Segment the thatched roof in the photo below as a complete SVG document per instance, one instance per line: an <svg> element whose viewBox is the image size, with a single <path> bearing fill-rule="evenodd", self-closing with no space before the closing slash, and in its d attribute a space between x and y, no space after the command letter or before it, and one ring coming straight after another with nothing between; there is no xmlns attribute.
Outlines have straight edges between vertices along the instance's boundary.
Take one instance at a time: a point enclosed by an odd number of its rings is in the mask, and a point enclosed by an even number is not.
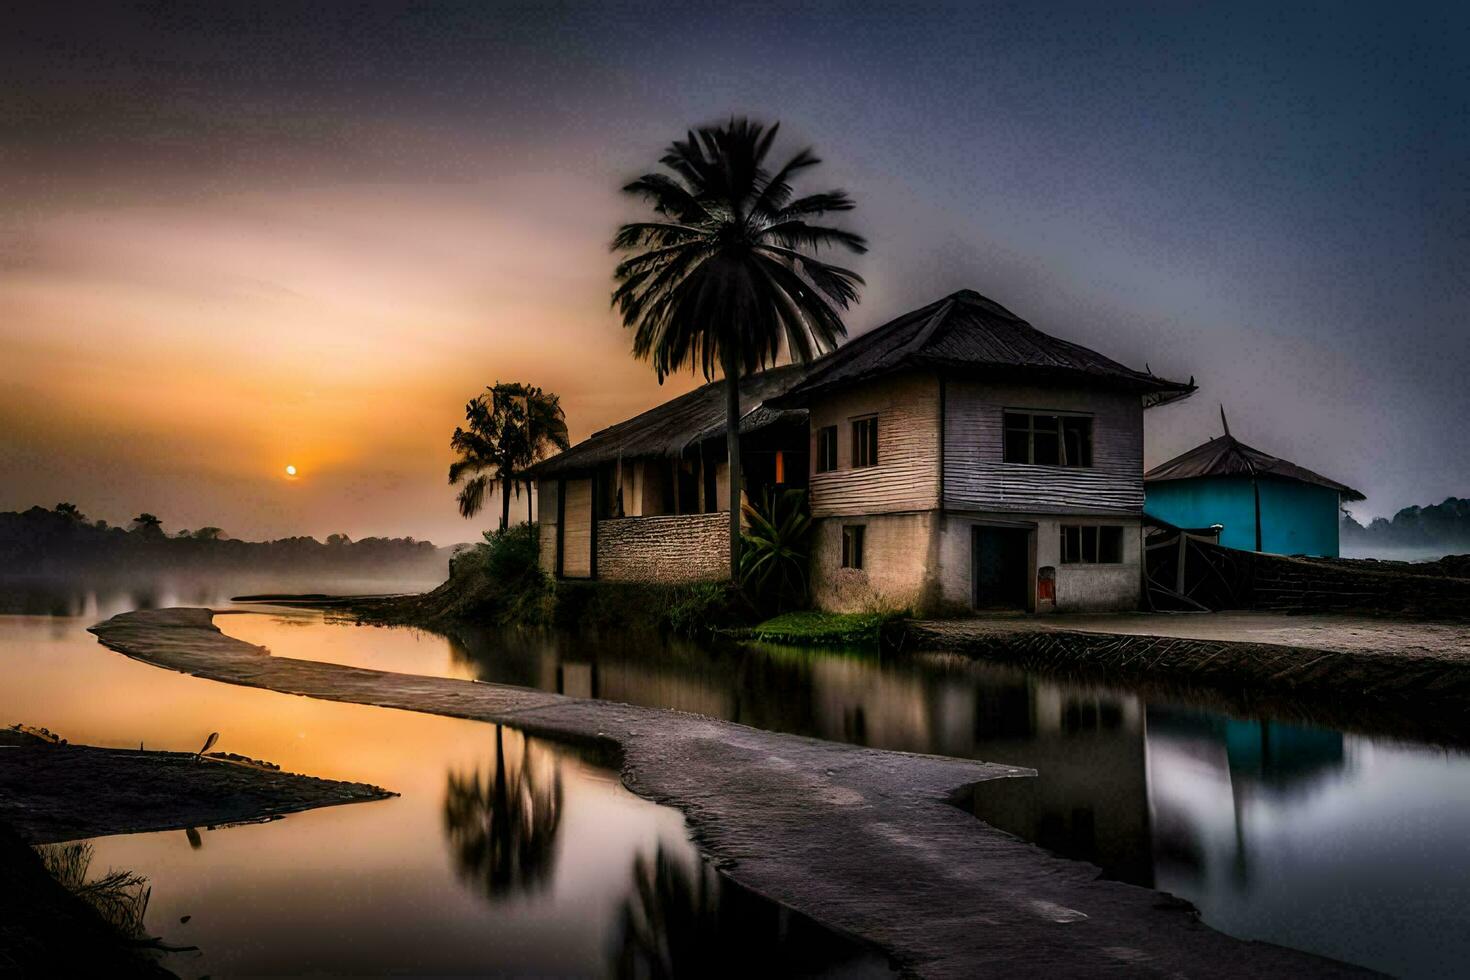
<svg viewBox="0 0 1470 980"><path fill-rule="evenodd" d="M817 362L806 380L780 399L779 405L798 405L814 394L879 375L915 368L940 369L969 376L1020 378L1049 382L1084 383L1139 392L1149 406L1186 397L1195 390L1194 382L1179 383L1134 370L1085 347L1043 333L996 302L971 290L961 290L870 331Z"/></svg>
<svg viewBox="0 0 1470 980"><path fill-rule="evenodd" d="M1358 501L1366 499L1362 493L1310 470L1243 444L1227 433L1190 450L1148 471L1144 476L1145 484L1204 477L1227 477L1265 475L1321 486L1338 491L1344 501Z"/></svg>
<svg viewBox="0 0 1470 980"><path fill-rule="evenodd" d="M664 403L637 416L598 431L566 451L537 465L530 471L536 478L585 470L622 457L677 456L706 439L723 437L726 422L725 383L723 378ZM741 433L752 432L783 420L805 418L805 409L774 409L764 402L784 392L806 375L807 366L789 364L740 379Z"/></svg>

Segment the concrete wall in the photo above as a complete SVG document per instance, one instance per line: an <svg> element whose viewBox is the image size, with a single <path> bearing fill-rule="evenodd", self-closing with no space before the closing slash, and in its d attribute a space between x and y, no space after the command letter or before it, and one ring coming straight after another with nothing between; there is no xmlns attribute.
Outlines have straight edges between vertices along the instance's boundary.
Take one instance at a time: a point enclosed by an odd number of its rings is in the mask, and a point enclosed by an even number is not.
<svg viewBox="0 0 1470 980"><path fill-rule="evenodd" d="M1034 558L1027 571L1034 608L1036 570L1047 565L1055 569L1057 613L1139 609L1141 598L1142 531L1137 517L1006 513L940 515L936 510L902 514L878 514L819 519L814 523L811 577L814 603L821 608L844 612L907 608L920 615L962 615L972 609L972 528L979 523L1026 527L1030 532ZM1061 564L1061 528L1063 524L1123 526L1123 562L1114 564ZM842 528L849 523L865 526L864 569L841 568Z"/></svg>
<svg viewBox="0 0 1470 980"><path fill-rule="evenodd" d="M597 571L599 579L610 581L674 582L720 580L729 578L729 513L628 518L599 521L597 525Z"/></svg>
<svg viewBox="0 0 1470 980"><path fill-rule="evenodd" d="M1033 555L1031 590L1034 606L1036 570L1049 566L1055 569L1056 612L1113 611L1138 609L1141 601L1142 531L1138 517L1110 518L1082 515L1025 514L1000 513L996 514L949 514L944 518L939 555L940 579L939 600L946 611L960 611L972 602L971 555L972 527L982 523L1022 524L1032 528ZM1061 559L1061 527L1065 525L1112 525L1124 527L1122 562L1115 564L1062 564Z"/></svg>
<svg viewBox="0 0 1470 980"><path fill-rule="evenodd" d="M1138 395L1100 390L1040 387L951 380L946 382L944 473L946 508L971 510L1067 513L1140 513L1143 503L1143 412ZM1088 414L1093 422L1093 466L1085 468L1005 463L1003 415L1008 410L1042 414L1049 412Z"/></svg>
<svg viewBox="0 0 1470 980"><path fill-rule="evenodd" d="M933 508L938 503L938 432L939 402L938 381L933 375L911 374L871 382L820 400L810 406L811 467L810 500L814 517L854 514L891 513ZM851 424L854 419L876 413L878 420L878 465L858 468L852 467ZM838 445L837 469L823 473L815 473L817 432L826 426L836 426Z"/></svg>
<svg viewBox="0 0 1470 980"><path fill-rule="evenodd" d="M936 513L931 511L902 514L870 515L820 519L814 521L810 577L815 605L828 610L845 612L908 609L927 613L934 605L937 595L936 536ZM864 525L864 565L863 569L841 568L843 527L848 524Z"/></svg>
<svg viewBox="0 0 1470 980"><path fill-rule="evenodd" d="M1269 553L1335 557L1339 555L1339 527L1340 499L1337 491L1325 487L1263 476L1259 481L1261 498L1262 550ZM1220 543L1227 547L1255 551L1255 497L1248 477L1208 477L1148 484L1146 510L1154 516L1183 527L1202 527L1217 523L1223 525Z"/></svg>

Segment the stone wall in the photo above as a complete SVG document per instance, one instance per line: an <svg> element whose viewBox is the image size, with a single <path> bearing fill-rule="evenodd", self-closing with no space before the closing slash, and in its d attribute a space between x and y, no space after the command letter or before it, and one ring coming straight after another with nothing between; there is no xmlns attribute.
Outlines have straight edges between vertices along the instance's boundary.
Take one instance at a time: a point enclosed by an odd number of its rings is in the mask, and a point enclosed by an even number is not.
<svg viewBox="0 0 1470 980"><path fill-rule="evenodd" d="M610 581L680 582L722 580L729 577L729 512L717 512L708 514L625 518L599 521L597 525L597 578Z"/></svg>

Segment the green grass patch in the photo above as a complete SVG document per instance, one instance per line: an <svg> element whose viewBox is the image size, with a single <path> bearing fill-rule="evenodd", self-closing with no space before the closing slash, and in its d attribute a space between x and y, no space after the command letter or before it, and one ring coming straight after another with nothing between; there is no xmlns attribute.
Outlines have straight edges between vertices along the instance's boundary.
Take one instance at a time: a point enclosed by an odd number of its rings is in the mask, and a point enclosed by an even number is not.
<svg viewBox="0 0 1470 980"><path fill-rule="evenodd" d="M819 645L858 646L877 645L881 628L887 623L904 617L902 613L888 612L832 613L817 611L797 611L776 616L752 628L749 633L750 637L761 641L797 645Z"/></svg>

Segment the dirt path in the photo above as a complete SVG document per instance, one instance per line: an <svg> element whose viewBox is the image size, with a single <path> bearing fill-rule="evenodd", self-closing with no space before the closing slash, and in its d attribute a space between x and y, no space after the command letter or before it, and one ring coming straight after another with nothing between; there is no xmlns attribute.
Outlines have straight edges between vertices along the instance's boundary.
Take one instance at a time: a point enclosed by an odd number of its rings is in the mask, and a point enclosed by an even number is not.
<svg viewBox="0 0 1470 980"><path fill-rule="evenodd" d="M332 700L350 701L509 724L533 735L613 746L621 751L624 781L634 792L682 810L703 849L738 882L825 923L875 944L910 974L936 977L1098 975L1157 976L1347 976L1363 971L1278 947L1232 939L1201 924L1189 906L1156 892L1098 878L1092 866L1052 857L975 819L947 801L959 786L1028 772L1013 767L870 749L768 732L692 714L569 698L540 691L278 658L219 632L206 608L127 613L92 628L104 644L139 660L211 679Z"/></svg>

